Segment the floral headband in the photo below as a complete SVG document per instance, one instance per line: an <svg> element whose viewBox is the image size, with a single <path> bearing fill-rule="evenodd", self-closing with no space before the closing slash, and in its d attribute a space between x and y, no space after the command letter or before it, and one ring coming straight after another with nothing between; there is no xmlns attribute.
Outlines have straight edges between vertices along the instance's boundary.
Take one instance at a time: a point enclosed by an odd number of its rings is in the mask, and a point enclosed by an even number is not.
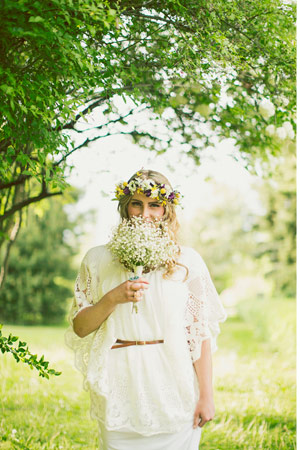
<svg viewBox="0 0 300 450"><path fill-rule="evenodd" d="M152 179L144 179L140 177L142 173L137 172L133 179L129 182L122 182L117 184L115 192L115 198L112 200L119 200L123 197L128 195L132 195L136 192L139 194L144 194L148 197L153 198L160 202L164 205L168 202L175 205L179 205L181 196L180 192L176 190L172 190L170 186L166 184L159 184L155 183Z"/></svg>

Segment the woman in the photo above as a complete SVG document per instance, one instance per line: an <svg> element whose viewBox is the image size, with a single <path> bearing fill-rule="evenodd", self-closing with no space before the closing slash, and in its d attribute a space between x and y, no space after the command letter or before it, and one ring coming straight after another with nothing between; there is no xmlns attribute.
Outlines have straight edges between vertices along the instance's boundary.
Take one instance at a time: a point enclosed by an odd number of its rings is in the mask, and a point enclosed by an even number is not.
<svg viewBox="0 0 300 450"><path fill-rule="evenodd" d="M194 450L198 449L202 427L214 417L211 352L216 349L216 337L220 331L218 322L225 320L226 316L205 264L200 256L191 248L181 247L176 262L166 269L152 271L135 280L131 280L127 271L114 259L106 246L100 246L90 250L84 257L76 283L75 296L71 317L73 328L67 335L67 342L75 350L77 367L83 372L85 378L84 385L91 393L91 416L99 421L100 435L100 449L107 450ZM119 184L116 191L121 219L140 215L147 221L158 219L166 221L172 238L176 240L178 225L175 209L180 199L180 193L172 189L168 180L159 172L143 170L133 175L129 181ZM138 303L138 314L132 314L132 305Z"/></svg>

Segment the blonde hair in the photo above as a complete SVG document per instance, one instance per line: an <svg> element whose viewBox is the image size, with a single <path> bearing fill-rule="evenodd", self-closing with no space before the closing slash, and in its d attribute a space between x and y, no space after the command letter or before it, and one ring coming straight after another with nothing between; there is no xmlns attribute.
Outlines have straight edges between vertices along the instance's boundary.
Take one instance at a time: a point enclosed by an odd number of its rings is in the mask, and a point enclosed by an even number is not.
<svg viewBox="0 0 300 450"><path fill-rule="evenodd" d="M174 242L178 245L177 239L177 235L179 227L179 223L176 215L175 206L173 203L167 202L164 208L164 214L162 219L167 222L170 235ZM139 178L145 179L149 179L153 180L156 184L164 184L168 185L172 188L171 184L165 176L159 172L151 170L145 170L143 169L138 171L139 173ZM122 219L124 218L127 219L129 218L128 210L128 206L133 196L134 195L127 195L120 198L118 206L118 210ZM167 270L164 275L164 277L170 277L174 273L176 266L182 266L186 268L187 273L184 280L185 281L188 275L188 268L177 261L180 254L180 249L178 246L179 250L177 257L173 262L168 265ZM133 179L137 177L136 172L128 181L128 183Z"/></svg>

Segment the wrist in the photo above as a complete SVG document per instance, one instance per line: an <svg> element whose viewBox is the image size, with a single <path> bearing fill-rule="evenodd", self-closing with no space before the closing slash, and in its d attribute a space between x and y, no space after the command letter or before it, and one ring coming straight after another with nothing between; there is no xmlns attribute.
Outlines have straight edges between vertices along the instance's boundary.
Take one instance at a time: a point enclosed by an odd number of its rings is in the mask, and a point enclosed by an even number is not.
<svg viewBox="0 0 300 450"><path fill-rule="evenodd" d="M211 388L207 389L204 389L200 390L199 395L199 399L203 400L208 399L213 399L213 389Z"/></svg>
<svg viewBox="0 0 300 450"><path fill-rule="evenodd" d="M104 296L101 301L103 304L103 300L106 303L109 308L113 310L117 305L117 303L113 294L113 290L108 292L104 295Z"/></svg>

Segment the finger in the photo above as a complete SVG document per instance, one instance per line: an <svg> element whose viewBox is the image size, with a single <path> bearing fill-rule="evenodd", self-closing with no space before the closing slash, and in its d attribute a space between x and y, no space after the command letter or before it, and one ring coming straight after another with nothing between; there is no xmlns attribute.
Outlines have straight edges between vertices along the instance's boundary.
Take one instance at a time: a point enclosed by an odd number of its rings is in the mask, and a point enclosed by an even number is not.
<svg viewBox="0 0 300 450"><path fill-rule="evenodd" d="M207 418L207 419L200 418L201 420L199 423L199 427L201 428L208 422L212 420L211 418Z"/></svg>
<svg viewBox="0 0 300 450"><path fill-rule="evenodd" d="M138 279L138 281L148 284L149 284L149 281L146 279L141 277L141 278Z"/></svg>
<svg viewBox="0 0 300 450"><path fill-rule="evenodd" d="M148 287L149 284L143 283L138 282L138 283L135 281L128 280L124 282L124 285L127 292L132 292L134 289L134 291L139 290L143 290L148 289L149 285Z"/></svg>
<svg viewBox="0 0 300 450"><path fill-rule="evenodd" d="M145 280L147 279L141 278L139 278L135 280L130 280L131 282L135 283L139 282L137 283L141 283L149 285L149 281Z"/></svg>
<svg viewBox="0 0 300 450"><path fill-rule="evenodd" d="M143 292L139 291L134 291L132 295L135 300L137 300L137 301L141 299L143 295Z"/></svg>
<svg viewBox="0 0 300 450"><path fill-rule="evenodd" d="M131 289L136 291L141 290L143 290L148 289L148 285L139 283L134 283L131 285Z"/></svg>
<svg viewBox="0 0 300 450"><path fill-rule="evenodd" d="M207 422L207 421L200 418L200 421L198 425L201 429Z"/></svg>
<svg viewBox="0 0 300 450"><path fill-rule="evenodd" d="M198 415L194 415L194 419L193 428L196 429L199 424L199 417Z"/></svg>

